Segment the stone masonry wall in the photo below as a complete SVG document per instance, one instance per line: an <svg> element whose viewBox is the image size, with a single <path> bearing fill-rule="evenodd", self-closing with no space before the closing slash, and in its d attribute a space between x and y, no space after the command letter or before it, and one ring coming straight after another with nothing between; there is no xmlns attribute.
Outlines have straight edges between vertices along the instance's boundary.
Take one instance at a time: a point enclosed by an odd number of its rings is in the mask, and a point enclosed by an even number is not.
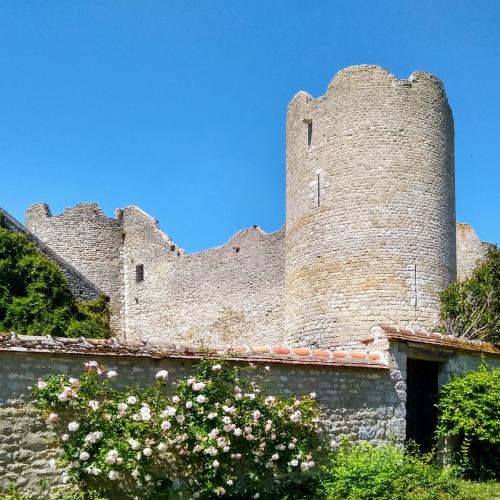
<svg viewBox="0 0 500 500"><path fill-rule="evenodd" d="M326 427L330 437L337 440L341 435L378 442L382 441L393 435L399 440L403 440L405 431L403 393L394 387L402 378L398 369L341 367L271 364L271 391L279 394L290 395L301 395L316 391L319 404L323 407ZM56 484L60 479L60 474L49 469L48 460L57 455L57 451L49 448L52 436L46 425L35 413L29 388L39 379L57 372L80 374L82 362L95 358L79 355L20 352L0 352L0 492L6 489L11 481L16 482L24 493L37 494L39 479L47 479ZM117 370L120 375L116 383L123 385L133 384L146 385L154 381L154 374L161 369L168 369L171 382L188 374L193 361L171 358L159 360L118 356L99 356L98 361Z"/></svg>
<svg viewBox="0 0 500 500"><path fill-rule="evenodd" d="M155 220L136 207L130 207L120 211L120 218L125 236L124 245L124 259L126 336L127 340L150 340L156 342L174 342L183 344L206 345L244 343L254 343L279 344L283 337L284 248L283 231L266 234L256 227L239 232L226 245L188 256L159 230ZM136 282L136 265L144 265L144 281Z"/></svg>
<svg viewBox="0 0 500 500"><path fill-rule="evenodd" d="M457 221L457 279L462 280L468 277L472 271L481 260L485 258L487 250L492 246L490 243L482 242L477 235L474 230L469 224L459 223Z"/></svg>
<svg viewBox="0 0 500 500"><path fill-rule="evenodd" d="M121 251L122 247L122 236L119 222L115 219L108 218L95 203L85 203L65 210L61 215L52 216L48 206L44 204L37 204L29 207L26 213L26 227L44 243L86 277L109 297L110 321L112 330L117 334L123 334L123 284Z"/></svg>
<svg viewBox="0 0 500 500"><path fill-rule="evenodd" d="M429 73L416 72L407 80L398 80L382 68L375 66L354 66L341 71L333 79L325 95L315 100L304 92L298 93L289 105L287 121L287 185L285 325L287 342L297 345L331 345L367 334L372 324L393 323L431 329L439 317L439 292L456 278L453 119L442 83Z"/></svg>

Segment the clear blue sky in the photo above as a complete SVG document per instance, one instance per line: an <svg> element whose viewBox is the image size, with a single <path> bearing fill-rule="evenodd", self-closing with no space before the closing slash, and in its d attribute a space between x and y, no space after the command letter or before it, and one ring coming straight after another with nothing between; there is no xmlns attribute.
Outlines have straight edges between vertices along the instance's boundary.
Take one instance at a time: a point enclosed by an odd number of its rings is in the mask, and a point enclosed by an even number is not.
<svg viewBox="0 0 500 500"><path fill-rule="evenodd" d="M0 5L0 204L22 221L26 206L41 201L49 203L54 214L82 201L97 201L110 216L116 208L136 204L160 220L162 229L189 252L224 243L237 230L256 224L271 232L284 224L284 128L287 103L299 89L317 96L323 94L332 76L340 69L353 64L376 63L403 79L417 69L433 72L443 79L455 117L456 135L457 219L471 223L482 239L500 243L500 1L421 0L311 1L278 0L32 1L3 0Z"/></svg>

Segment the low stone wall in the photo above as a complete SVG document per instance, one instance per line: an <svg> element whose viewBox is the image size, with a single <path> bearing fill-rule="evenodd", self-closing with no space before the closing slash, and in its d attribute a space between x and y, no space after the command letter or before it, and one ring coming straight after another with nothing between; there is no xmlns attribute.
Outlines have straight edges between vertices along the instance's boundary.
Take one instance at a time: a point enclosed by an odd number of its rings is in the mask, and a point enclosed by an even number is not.
<svg viewBox="0 0 500 500"><path fill-rule="evenodd" d="M368 367L344 366L340 364L294 364L274 363L270 363L272 377L270 389L273 393L303 395L314 391L323 410L329 440L345 435L355 439L366 439L376 442L384 440L391 434L400 440L404 439L404 405L395 387L396 379L400 379L400 373L381 364ZM30 388L37 380L53 373L66 372L74 375L81 373L82 362L97 358L91 355L37 352L22 352L0 351L0 492L5 491L11 482L17 483L23 493L36 495L40 481L45 479L55 486L60 480L60 472L50 470L49 459L57 456L57 450L50 448L53 436L45 423L35 412ZM151 384L158 369L168 369L170 382L186 376L196 360L173 357L154 359L143 356L139 357L111 355L98 355L99 362L117 370L119 374L117 384L125 386L133 384L144 385Z"/></svg>

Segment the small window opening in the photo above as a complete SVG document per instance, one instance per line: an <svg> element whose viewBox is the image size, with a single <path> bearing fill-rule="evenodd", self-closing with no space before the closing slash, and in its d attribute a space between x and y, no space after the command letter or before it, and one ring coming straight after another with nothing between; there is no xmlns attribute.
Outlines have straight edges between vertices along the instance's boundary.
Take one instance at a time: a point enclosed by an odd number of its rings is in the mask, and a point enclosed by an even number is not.
<svg viewBox="0 0 500 500"><path fill-rule="evenodd" d="M176 250L176 249L175 245L171 245L170 248L170 249L172 252Z"/></svg>
<svg viewBox="0 0 500 500"><path fill-rule="evenodd" d="M140 282L144 281L144 266L143 264L139 264L137 265L136 266L136 282Z"/></svg>
<svg viewBox="0 0 500 500"><path fill-rule="evenodd" d="M312 130L313 132L312 126L312 122L309 122L308 125L308 146L310 146L312 141Z"/></svg>

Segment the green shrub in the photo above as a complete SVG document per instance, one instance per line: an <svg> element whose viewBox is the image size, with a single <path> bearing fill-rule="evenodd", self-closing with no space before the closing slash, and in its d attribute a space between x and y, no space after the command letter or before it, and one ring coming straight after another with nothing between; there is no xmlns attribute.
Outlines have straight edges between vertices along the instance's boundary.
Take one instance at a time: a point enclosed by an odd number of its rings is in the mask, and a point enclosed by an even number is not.
<svg viewBox="0 0 500 500"><path fill-rule="evenodd" d="M441 315L442 325L441 330L445 333L461 337L496 342L500 342L500 249L492 248L488 250L486 259L475 269L470 277L463 281L454 283L444 290L441 295Z"/></svg>
<svg viewBox="0 0 500 500"><path fill-rule="evenodd" d="M453 499L461 498L460 482L455 478L452 469L439 469L416 454L392 444L387 444L377 447L366 442L350 443L344 442L336 452L332 454L330 461L323 469L326 475L322 483L319 498L324 498L332 500L391 499Z"/></svg>
<svg viewBox="0 0 500 500"><path fill-rule="evenodd" d="M21 334L36 335L50 334L60 336L83 336L99 338L109 336L108 313L104 296L86 303L78 303L69 290L65 276L58 266L40 253L35 246L25 235L12 232L0 227L0 332L14 331Z"/></svg>
<svg viewBox="0 0 500 500"><path fill-rule="evenodd" d="M315 484L310 479L316 469L321 426L319 407L312 393L301 398L273 396L266 392L267 370L250 365L250 372L242 373L242 368L215 361L205 360L195 364L192 375L174 384L167 384L168 372L161 369L149 386L119 390L112 381L121 375L92 361L85 363L85 372L78 378L68 378L66 374L56 374L45 380L39 380L34 389L38 408L53 426L59 438L57 444L62 450L58 464L64 479L87 492L98 491L105 497L157 499L178 498L279 498L285 494L289 498L310 498Z"/></svg>
<svg viewBox="0 0 500 500"><path fill-rule="evenodd" d="M456 442L453 460L460 466L467 477L483 479L489 479L500 478L500 369L490 370L484 360L479 370L469 372L456 378L441 388L438 406L440 414L437 432L439 437L453 438Z"/></svg>

